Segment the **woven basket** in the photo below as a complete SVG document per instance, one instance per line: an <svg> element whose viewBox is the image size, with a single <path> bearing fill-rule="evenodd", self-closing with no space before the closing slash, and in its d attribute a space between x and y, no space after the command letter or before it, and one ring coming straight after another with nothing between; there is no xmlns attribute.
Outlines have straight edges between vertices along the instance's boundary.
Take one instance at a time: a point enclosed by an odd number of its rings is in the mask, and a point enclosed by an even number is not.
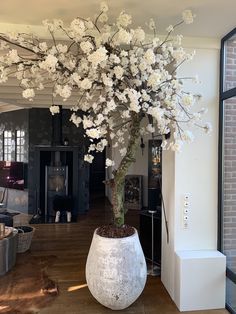
<svg viewBox="0 0 236 314"><path fill-rule="evenodd" d="M19 226L15 228L18 230L18 240L17 253L22 253L27 251L30 247L34 232L35 232L35 228L34 227L26 226Z"/></svg>

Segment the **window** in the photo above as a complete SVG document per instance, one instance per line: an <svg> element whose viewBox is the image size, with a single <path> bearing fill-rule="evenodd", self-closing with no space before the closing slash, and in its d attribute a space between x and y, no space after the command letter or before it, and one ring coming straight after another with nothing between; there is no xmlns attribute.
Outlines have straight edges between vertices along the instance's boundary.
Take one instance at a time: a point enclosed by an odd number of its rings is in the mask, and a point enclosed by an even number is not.
<svg viewBox="0 0 236 314"><path fill-rule="evenodd" d="M232 313L236 313L236 29L235 29L222 39L221 46L220 98L219 132L219 234L218 243L219 249L226 255L227 267L226 296L227 309Z"/></svg>
<svg viewBox="0 0 236 314"><path fill-rule="evenodd" d="M17 130L16 133L16 161L24 161L24 152L25 136L25 132L22 130Z"/></svg>
<svg viewBox="0 0 236 314"><path fill-rule="evenodd" d="M3 134L3 160L7 161L11 161L12 159L12 150L13 152L12 145L12 132L10 131L4 131Z"/></svg>

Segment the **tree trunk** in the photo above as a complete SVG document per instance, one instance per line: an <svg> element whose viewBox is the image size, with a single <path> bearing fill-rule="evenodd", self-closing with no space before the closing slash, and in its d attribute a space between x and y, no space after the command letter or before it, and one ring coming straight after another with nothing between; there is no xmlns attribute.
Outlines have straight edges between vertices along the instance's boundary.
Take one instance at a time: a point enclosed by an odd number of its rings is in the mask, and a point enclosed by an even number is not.
<svg viewBox="0 0 236 314"><path fill-rule="evenodd" d="M137 150L139 142L140 134L140 125L142 118L140 115L135 114L132 118L130 129L130 136L127 148L127 152L121 161L119 166L114 175L114 181L112 187L112 202L113 208L114 222L115 226L120 227L124 224L124 216L125 212L124 205L124 193L125 177L131 164L135 161L135 157Z"/></svg>

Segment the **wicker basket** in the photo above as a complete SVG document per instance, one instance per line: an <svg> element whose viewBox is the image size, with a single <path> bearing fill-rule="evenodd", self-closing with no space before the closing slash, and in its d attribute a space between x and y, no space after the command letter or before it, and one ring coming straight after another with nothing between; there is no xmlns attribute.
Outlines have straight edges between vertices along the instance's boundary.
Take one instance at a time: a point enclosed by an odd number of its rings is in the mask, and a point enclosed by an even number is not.
<svg viewBox="0 0 236 314"><path fill-rule="evenodd" d="M18 240L17 253L22 253L27 251L30 247L34 232L35 232L35 228L34 227L26 226L19 226L15 228L18 230Z"/></svg>

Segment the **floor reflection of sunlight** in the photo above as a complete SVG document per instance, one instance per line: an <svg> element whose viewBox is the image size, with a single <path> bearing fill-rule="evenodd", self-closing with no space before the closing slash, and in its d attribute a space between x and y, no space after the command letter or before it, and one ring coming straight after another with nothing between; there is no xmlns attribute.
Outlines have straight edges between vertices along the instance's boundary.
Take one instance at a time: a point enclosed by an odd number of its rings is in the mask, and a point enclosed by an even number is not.
<svg viewBox="0 0 236 314"><path fill-rule="evenodd" d="M9 309L9 306L0 306L0 314L2 310L6 310Z"/></svg>
<svg viewBox="0 0 236 314"><path fill-rule="evenodd" d="M83 288L87 287L87 284L81 284L83 285L73 286L69 287L67 291L70 292L72 292Z"/></svg>

